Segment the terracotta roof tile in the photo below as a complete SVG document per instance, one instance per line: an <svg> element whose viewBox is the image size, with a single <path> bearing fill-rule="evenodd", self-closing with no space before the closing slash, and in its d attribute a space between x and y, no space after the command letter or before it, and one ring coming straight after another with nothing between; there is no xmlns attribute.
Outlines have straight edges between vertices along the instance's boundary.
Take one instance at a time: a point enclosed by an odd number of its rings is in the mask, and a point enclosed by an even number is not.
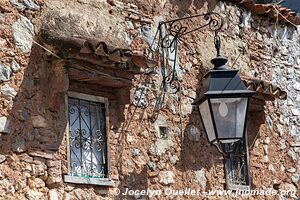
<svg viewBox="0 0 300 200"><path fill-rule="evenodd" d="M266 100L274 100L275 98L279 99L283 99L283 100L287 98L287 93L277 86L274 85L266 81L261 80L243 76L241 78L244 83L249 90L256 91L256 96L261 96Z"/></svg>
<svg viewBox="0 0 300 200"><path fill-rule="evenodd" d="M272 19L276 19L277 17L277 10L279 11L278 20L283 22L290 23L293 25L300 25L300 17L297 16L296 12L286 7L278 6L277 5L277 9L273 4L257 4L252 0L225 0L225 1L237 4L242 6L254 13L258 15L263 15L268 17Z"/></svg>

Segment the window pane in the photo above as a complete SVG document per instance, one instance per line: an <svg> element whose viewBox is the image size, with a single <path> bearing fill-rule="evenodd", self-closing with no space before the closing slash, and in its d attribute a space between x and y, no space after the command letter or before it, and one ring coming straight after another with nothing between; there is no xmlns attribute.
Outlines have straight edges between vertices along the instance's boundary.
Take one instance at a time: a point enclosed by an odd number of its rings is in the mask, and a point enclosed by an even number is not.
<svg viewBox="0 0 300 200"><path fill-rule="evenodd" d="M73 98L69 98L69 114L70 132L69 136L70 144L70 157L71 175L83 176L92 177L104 177L107 173L106 138L106 134L105 105L102 103L97 103Z"/></svg>
<svg viewBox="0 0 300 200"><path fill-rule="evenodd" d="M215 139L216 139L215 134L215 133L212 120L211 115L209 108L208 102L206 99L206 101L201 104L200 104L199 108L203 123L205 127L206 132L208 137L208 139L210 142Z"/></svg>
<svg viewBox="0 0 300 200"><path fill-rule="evenodd" d="M219 98L215 99L210 99L212 107L213 114L219 139L226 138L240 138L244 135L243 134L245 119L247 104L247 99L249 98ZM237 141L237 140L232 139L234 140L221 140L221 142L226 143Z"/></svg>

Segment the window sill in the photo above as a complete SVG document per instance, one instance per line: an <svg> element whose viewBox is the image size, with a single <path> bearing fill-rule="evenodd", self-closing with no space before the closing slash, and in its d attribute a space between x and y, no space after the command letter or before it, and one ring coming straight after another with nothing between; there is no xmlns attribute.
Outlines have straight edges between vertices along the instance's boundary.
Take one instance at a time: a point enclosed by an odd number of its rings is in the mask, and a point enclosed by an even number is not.
<svg viewBox="0 0 300 200"><path fill-rule="evenodd" d="M114 186L114 182L111 179L107 178L94 178L82 177L76 176L64 175L64 182L70 183L81 184L97 185L102 186L109 186L113 187Z"/></svg>

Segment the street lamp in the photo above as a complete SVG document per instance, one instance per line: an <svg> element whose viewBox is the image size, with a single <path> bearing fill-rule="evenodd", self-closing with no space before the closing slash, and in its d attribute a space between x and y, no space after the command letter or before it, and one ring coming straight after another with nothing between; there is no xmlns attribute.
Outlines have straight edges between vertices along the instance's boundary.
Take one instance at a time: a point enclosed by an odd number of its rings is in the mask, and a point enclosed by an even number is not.
<svg viewBox="0 0 300 200"><path fill-rule="evenodd" d="M217 50L217 54L216 58L212 59L211 62L214 66L213 70L209 71L204 77L202 89L199 97L193 104L198 106L207 137L209 142L217 146L220 152L227 154L234 151L239 141L245 138L247 113L249 103L249 99L255 92L248 90L239 76L237 70L228 69L226 64L228 60L220 55L220 38L216 34L215 39L215 46ZM221 149L218 147L221 146Z"/></svg>

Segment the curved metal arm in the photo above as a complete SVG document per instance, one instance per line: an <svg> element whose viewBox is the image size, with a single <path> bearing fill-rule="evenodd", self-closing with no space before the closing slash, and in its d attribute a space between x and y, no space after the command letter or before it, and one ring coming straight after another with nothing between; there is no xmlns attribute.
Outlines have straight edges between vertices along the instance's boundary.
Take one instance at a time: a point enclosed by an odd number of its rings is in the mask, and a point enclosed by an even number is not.
<svg viewBox="0 0 300 200"><path fill-rule="evenodd" d="M156 103L155 107L160 109L155 110L157 112L162 108L164 93L166 92L173 93L177 93L180 89L180 85L177 74L176 67L178 64L178 45L181 38L186 35L201 29L207 27L216 34L215 38L215 45L217 49L217 54L220 55L220 39L217 34L221 30L223 23L223 19L221 15L217 13L213 12L207 13L194 15L167 21L160 22L154 39L150 47L151 51L155 52L158 57L161 69L162 78L161 89L162 91Z"/></svg>

